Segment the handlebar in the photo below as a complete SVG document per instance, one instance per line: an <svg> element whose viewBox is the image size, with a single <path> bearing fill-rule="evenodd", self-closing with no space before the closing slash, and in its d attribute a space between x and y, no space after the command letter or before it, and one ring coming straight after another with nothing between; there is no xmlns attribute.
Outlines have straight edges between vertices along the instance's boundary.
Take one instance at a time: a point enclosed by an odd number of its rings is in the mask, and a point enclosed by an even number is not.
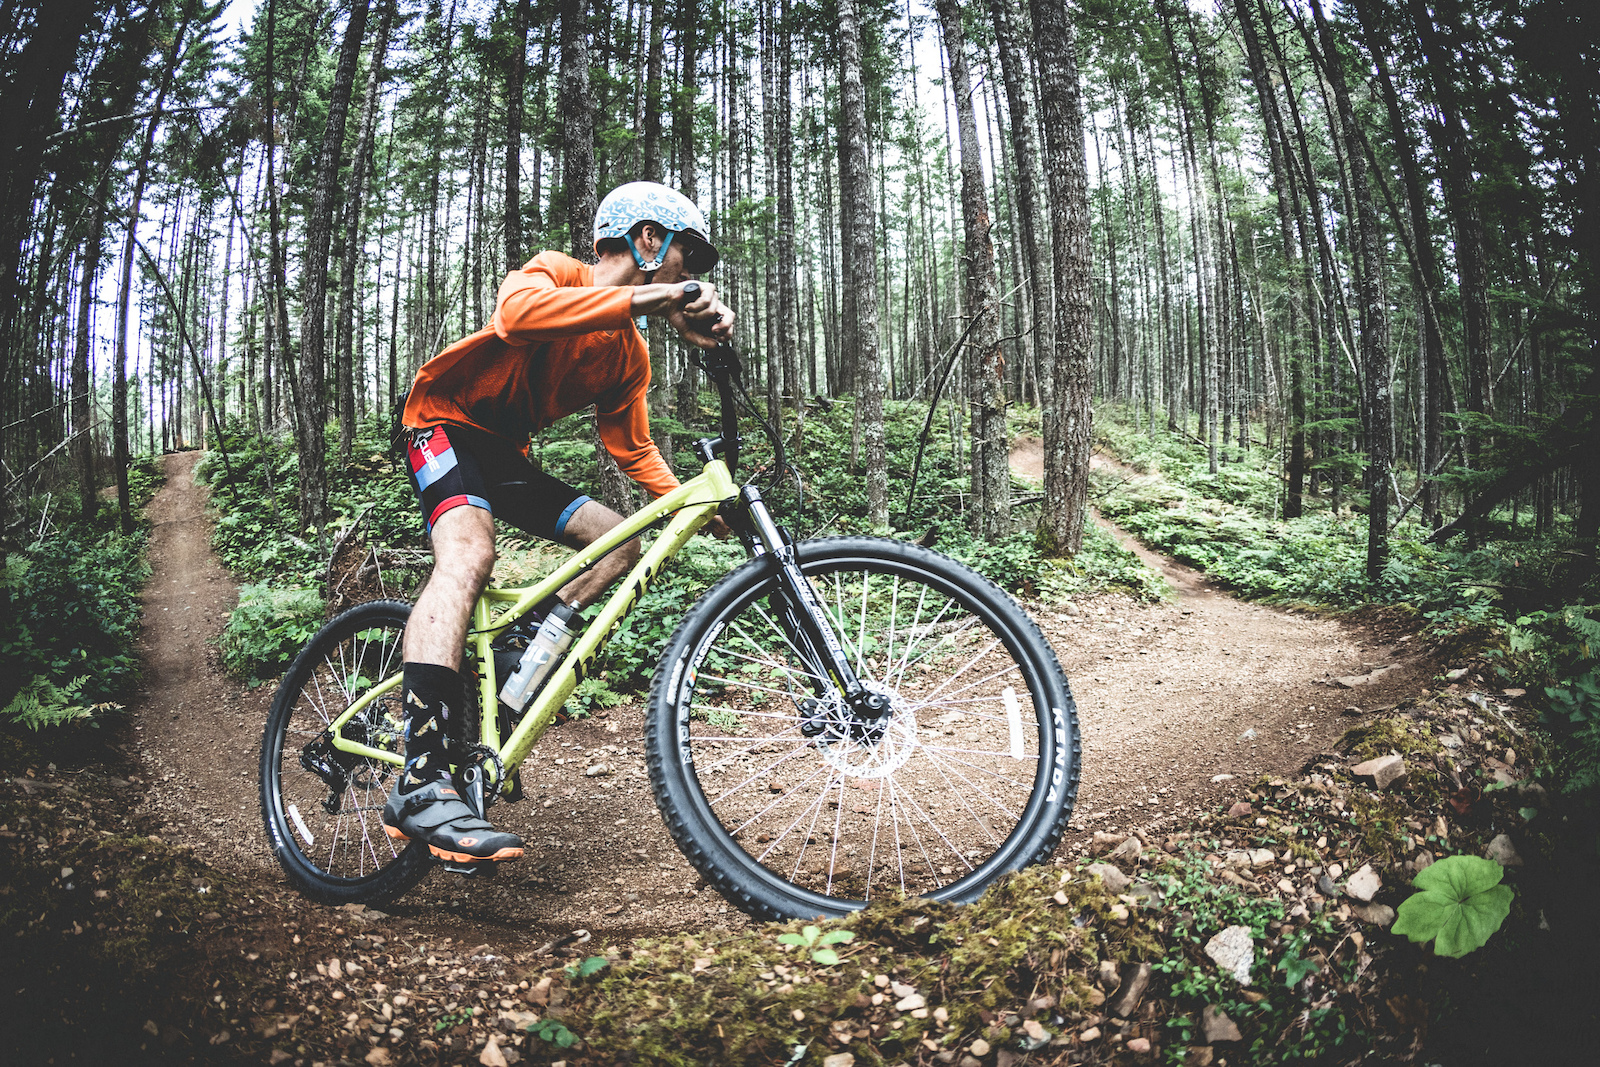
<svg viewBox="0 0 1600 1067"><path fill-rule="evenodd" d="M723 342L713 349L691 348L690 360L702 368L717 387L720 403L720 417L721 451L730 473L736 471L741 443L738 431L737 402L744 390L741 382L743 367L730 342ZM786 464L781 435L751 404L747 403L750 414L758 420L774 448L778 471L785 470ZM683 297L685 306L700 297L701 287L696 280L684 284ZM720 321L720 314L714 321Z"/></svg>

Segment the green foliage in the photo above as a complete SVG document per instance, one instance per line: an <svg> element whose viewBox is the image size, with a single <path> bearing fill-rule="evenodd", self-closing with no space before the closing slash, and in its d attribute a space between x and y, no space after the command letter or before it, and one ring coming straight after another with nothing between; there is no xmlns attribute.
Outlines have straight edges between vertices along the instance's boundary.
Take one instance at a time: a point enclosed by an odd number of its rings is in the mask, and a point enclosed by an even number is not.
<svg viewBox="0 0 1600 1067"><path fill-rule="evenodd" d="M1201 1040L1196 1018L1204 1005L1218 1005L1241 1027L1246 1043L1242 1063L1263 1064L1314 1060L1358 1039L1340 1010L1316 1005L1304 982L1323 968L1312 940L1332 933L1327 917L1277 940L1270 933L1284 918L1283 904L1275 898L1257 898L1233 886L1210 880L1204 858L1189 852L1151 879L1161 891L1164 912L1173 916L1174 947L1151 966L1167 976L1172 997L1181 1005L1194 1007L1192 1013L1174 1015L1166 1024L1173 1038L1169 1049L1179 1058L1184 1048ZM1247 999L1233 978L1224 974L1199 950L1216 932L1233 925L1248 927L1258 950L1253 970L1261 996ZM1283 975L1282 981L1258 981L1262 973Z"/></svg>
<svg viewBox="0 0 1600 1067"><path fill-rule="evenodd" d="M230 423L225 436L234 475L229 479L214 452L196 470L197 480L210 483L213 503L219 513L212 544L230 570L246 578L270 578L287 584L312 585L322 581L326 550L317 546L318 530L297 530L297 488L298 460L291 442L246 433L239 423ZM412 490L403 474L387 455L387 418L372 418L360 423L349 464L329 468L329 540L364 516L368 538L379 545L404 546L416 543L423 531Z"/></svg>
<svg viewBox="0 0 1600 1067"><path fill-rule="evenodd" d="M44 676L36 676L22 687L0 714L36 731L45 727L63 725L84 719L91 719L96 710L118 706L107 704L92 706L83 703L82 692L91 678L87 675L81 675L59 686ZM99 725L91 721L90 725Z"/></svg>
<svg viewBox="0 0 1600 1067"><path fill-rule="evenodd" d="M435 1021L433 1027L435 1034L469 1022L473 1016L469 1008L455 1011L442 1013L439 1018Z"/></svg>
<svg viewBox="0 0 1600 1067"><path fill-rule="evenodd" d="M140 612L139 589L149 573L143 558L144 534L108 534L91 541L61 534L7 555L0 576L0 655L8 668L0 682L0 696L10 713L36 727L85 718L84 711L102 710L126 692L138 665L131 646L138 632Z"/></svg>
<svg viewBox="0 0 1600 1067"><path fill-rule="evenodd" d="M817 925L806 925L800 933L787 932L777 936L778 943L808 950L811 960L824 966L834 966L841 962L841 957L829 946L847 943L855 939L854 931L838 929L823 933Z"/></svg>
<svg viewBox="0 0 1600 1067"><path fill-rule="evenodd" d="M567 966L564 971L569 979L576 979L589 977L608 966L609 960L604 956L591 956L576 964Z"/></svg>
<svg viewBox="0 0 1600 1067"><path fill-rule="evenodd" d="M549 1018L545 1018L526 1027L527 1032L543 1041L562 1049L570 1048L577 1043L578 1037L559 1020Z"/></svg>
<svg viewBox="0 0 1600 1067"><path fill-rule="evenodd" d="M1433 940L1437 956L1460 957L1482 946L1498 930L1509 913L1513 893L1510 887L1501 884L1504 870L1497 862L1475 856L1457 855L1444 858L1421 870L1411 883L1420 890L1401 904L1392 932L1405 935L1418 944Z"/></svg>
<svg viewBox="0 0 1600 1067"><path fill-rule="evenodd" d="M223 662L230 671L254 684L281 671L323 624L324 606L317 590L300 587L274 587L266 583L241 586L239 605L231 614L220 639Z"/></svg>

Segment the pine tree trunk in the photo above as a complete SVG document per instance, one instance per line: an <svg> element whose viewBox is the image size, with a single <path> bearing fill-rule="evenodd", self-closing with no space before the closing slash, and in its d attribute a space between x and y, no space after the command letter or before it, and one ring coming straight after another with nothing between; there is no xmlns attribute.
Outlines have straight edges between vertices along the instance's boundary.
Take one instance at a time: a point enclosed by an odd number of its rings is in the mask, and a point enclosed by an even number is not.
<svg viewBox="0 0 1600 1067"><path fill-rule="evenodd" d="M861 433L869 523L874 530L888 529L887 477L878 330L878 288L875 232L870 184L868 132L861 52L861 32L855 0L839 0L840 107L841 213L849 219L844 267L847 294L853 295L854 316L846 315L847 351L854 350L854 386L857 396L856 414Z"/></svg>
<svg viewBox="0 0 1600 1067"><path fill-rule="evenodd" d="M384 0L369 63L369 70L362 100L358 138L352 157L351 182L346 198L344 245L340 258L340 276L335 349L338 380L341 461L348 461L351 452L356 418L356 401L353 309L357 301L356 280L363 243L365 202L376 132L378 89L385 77L384 66L397 0Z"/></svg>
<svg viewBox="0 0 1600 1067"><path fill-rule="evenodd" d="M526 247L522 226L522 210L520 185L522 132L524 109L524 87L530 14L530 0L515 0L513 27L506 59L506 140L504 174L504 221L505 269L510 272L519 269L526 258Z"/></svg>
<svg viewBox="0 0 1600 1067"><path fill-rule="evenodd" d="M1056 553L1074 555L1082 546L1086 514L1089 464L1092 440L1090 304L1091 292L1087 166L1083 135L1084 121L1076 60L1074 30L1063 0L1030 0L1036 40L1051 42L1038 56L1041 123L1045 132L1044 166L1052 205L1052 231L1057 267L1055 307L1056 347L1052 404L1044 413L1045 504L1042 524Z"/></svg>
<svg viewBox="0 0 1600 1067"><path fill-rule="evenodd" d="M1002 355L999 342L1000 325L995 257L960 10L955 0L938 0L937 7L956 106L960 156L962 214L964 223L965 309L972 326L966 344L970 413L972 510L968 520L974 533L992 542L1010 533L1010 481Z"/></svg>
<svg viewBox="0 0 1600 1067"><path fill-rule="evenodd" d="M302 311L300 357L301 401L299 447L299 514L301 529L315 528L319 540L324 536L327 502L327 460L324 439L326 416L326 360L325 341L327 275L339 165L355 72L370 0L353 0L331 91L328 116L319 154L312 205L306 221L305 251L302 267Z"/></svg>
<svg viewBox="0 0 1600 1067"><path fill-rule="evenodd" d="M1361 403L1368 458L1363 484L1369 498L1366 573L1369 582L1378 582L1388 559L1388 502L1392 464L1392 415L1389 387L1388 325L1382 290L1383 240L1367 174L1365 155L1358 142L1359 134L1334 37L1318 2L1310 5L1322 42L1326 76L1331 86L1347 146L1351 197L1356 207L1360 271L1357 281L1361 310Z"/></svg>
<svg viewBox="0 0 1600 1067"><path fill-rule="evenodd" d="M82 258L79 292L78 321L71 371L70 398L71 429L75 436L71 451L79 479L81 517L87 524L94 521L98 507L92 427L92 383L90 379L90 354L96 287L103 251L109 184L109 170L98 183L94 203L90 205L89 231Z"/></svg>

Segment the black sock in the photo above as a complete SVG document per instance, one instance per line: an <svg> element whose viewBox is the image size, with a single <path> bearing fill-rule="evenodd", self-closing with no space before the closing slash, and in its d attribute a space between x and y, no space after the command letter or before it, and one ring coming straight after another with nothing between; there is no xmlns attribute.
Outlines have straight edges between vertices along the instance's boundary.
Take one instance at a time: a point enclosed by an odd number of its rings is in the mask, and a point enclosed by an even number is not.
<svg viewBox="0 0 1600 1067"><path fill-rule="evenodd" d="M402 794L449 777L449 765L446 744L446 734L451 716L460 713L462 687L459 672L443 666L423 663L404 663L403 700L407 715L406 751L407 769L399 785Z"/></svg>

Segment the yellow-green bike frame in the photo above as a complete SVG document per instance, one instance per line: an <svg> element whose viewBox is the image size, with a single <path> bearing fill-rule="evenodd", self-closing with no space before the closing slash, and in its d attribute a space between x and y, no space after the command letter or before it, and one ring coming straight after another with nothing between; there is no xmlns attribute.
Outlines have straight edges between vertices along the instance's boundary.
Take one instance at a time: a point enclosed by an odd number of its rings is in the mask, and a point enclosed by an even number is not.
<svg viewBox="0 0 1600 1067"><path fill-rule="evenodd" d="M473 608L467 642L478 680L482 743L497 752L508 773L519 766L608 642L625 616L634 608L667 561L738 492L724 459L712 458L698 476L631 515L611 531L574 554L554 572L533 586L483 590ZM583 632L533 700L508 738L502 739L496 709L501 681L496 676L492 642L542 600L558 591L608 553L670 515L672 519ZM329 726L335 750L397 765L404 761L398 752L359 743L343 736L343 726L377 699L399 687L403 676L398 673L377 683L352 702ZM496 782L491 787L505 789L507 782Z"/></svg>

